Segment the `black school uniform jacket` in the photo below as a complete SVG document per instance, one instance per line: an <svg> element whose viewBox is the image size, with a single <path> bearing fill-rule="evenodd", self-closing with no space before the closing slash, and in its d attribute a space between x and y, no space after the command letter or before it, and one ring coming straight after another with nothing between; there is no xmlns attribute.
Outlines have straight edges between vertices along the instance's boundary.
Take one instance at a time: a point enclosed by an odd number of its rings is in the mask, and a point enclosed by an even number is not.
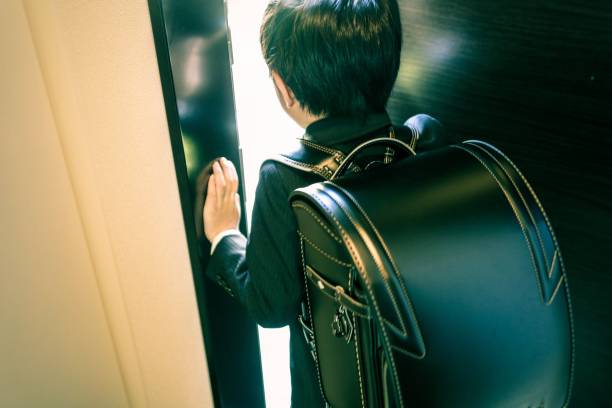
<svg viewBox="0 0 612 408"><path fill-rule="evenodd" d="M302 334L297 318L305 292L305 282L301 263L297 224L288 200L292 190L323 180L320 176L295 169L276 162L268 161L262 165L253 208L250 236L234 235L226 236L220 241L211 257L206 273L212 279L220 283L234 295L262 327L279 327L290 325L290 349L292 396L292 408L324 406L315 365ZM332 117L319 120L308 127L303 137L318 144L335 148L347 153L361 142L371 138L386 135L390 124L387 113L374 113L361 118L344 118Z"/></svg>

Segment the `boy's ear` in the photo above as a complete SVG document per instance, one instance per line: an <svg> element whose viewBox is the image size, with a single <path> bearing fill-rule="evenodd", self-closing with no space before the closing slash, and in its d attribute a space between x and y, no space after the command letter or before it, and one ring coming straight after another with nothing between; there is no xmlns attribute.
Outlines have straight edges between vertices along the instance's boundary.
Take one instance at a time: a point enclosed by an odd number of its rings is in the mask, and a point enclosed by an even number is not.
<svg viewBox="0 0 612 408"><path fill-rule="evenodd" d="M291 90L280 76L275 70L271 70L271 75L275 85L278 94L282 100L285 105L287 109L291 108L296 102L295 96Z"/></svg>

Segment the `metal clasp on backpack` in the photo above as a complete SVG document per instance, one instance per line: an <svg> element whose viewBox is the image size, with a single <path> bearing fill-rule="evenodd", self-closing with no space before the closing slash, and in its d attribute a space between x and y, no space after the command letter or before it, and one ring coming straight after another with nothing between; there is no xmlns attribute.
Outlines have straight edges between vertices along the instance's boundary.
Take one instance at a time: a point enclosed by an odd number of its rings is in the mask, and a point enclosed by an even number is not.
<svg viewBox="0 0 612 408"><path fill-rule="evenodd" d="M388 164L392 162L395 155L395 151L391 148L386 146L383 161L384 164ZM392 125L389 129L389 138L394 139L396 138L395 131Z"/></svg>
<svg viewBox="0 0 612 408"><path fill-rule="evenodd" d="M332 332L335 337L343 337L347 344L351 341L354 330L354 328L347 310L344 306L339 306L339 307L334 316L331 325Z"/></svg>

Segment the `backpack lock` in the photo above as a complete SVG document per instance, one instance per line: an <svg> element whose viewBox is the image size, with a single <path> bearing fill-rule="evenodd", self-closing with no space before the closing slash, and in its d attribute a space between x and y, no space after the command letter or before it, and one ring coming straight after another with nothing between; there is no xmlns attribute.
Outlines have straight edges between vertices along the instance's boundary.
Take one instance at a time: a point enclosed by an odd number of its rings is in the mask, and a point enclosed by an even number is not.
<svg viewBox="0 0 612 408"><path fill-rule="evenodd" d="M354 329L351 319L347 311L346 307L340 304L340 298L344 293L344 289L340 286L335 286L336 294L335 299L339 306L334 316L331 324L332 332L335 337L341 338L343 337L347 344L351 341L353 335Z"/></svg>

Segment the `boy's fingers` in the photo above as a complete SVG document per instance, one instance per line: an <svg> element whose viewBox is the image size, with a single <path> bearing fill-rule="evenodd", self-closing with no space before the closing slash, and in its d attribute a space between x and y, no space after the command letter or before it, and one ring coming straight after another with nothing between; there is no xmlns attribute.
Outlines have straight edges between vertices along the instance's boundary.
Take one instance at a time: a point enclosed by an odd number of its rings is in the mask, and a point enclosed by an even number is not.
<svg viewBox="0 0 612 408"><path fill-rule="evenodd" d="M238 182L237 173L234 166L232 162L222 157L221 161L221 165L222 165L225 178L227 184L227 188L225 192L225 198L229 200L233 200L233 195L237 192Z"/></svg>
<svg viewBox="0 0 612 408"><path fill-rule="evenodd" d="M234 165L232 163L231 167L232 173L233 189L232 190L234 194L238 192L239 180L238 176L237 171Z"/></svg>
<svg viewBox="0 0 612 408"><path fill-rule="evenodd" d="M231 183L231 195L232 195L236 194L238 190L238 186L239 182L237 172L235 167L231 161L226 161L227 166L229 171L229 179Z"/></svg>
<svg viewBox="0 0 612 408"><path fill-rule="evenodd" d="M203 210L205 210L207 206L216 205L218 201L218 196L216 186L216 184L214 180L214 175L211 175L208 181L207 193L205 199L204 206Z"/></svg>
<svg viewBox="0 0 612 408"><path fill-rule="evenodd" d="M211 175L208 181L207 193L206 200L211 199L215 199L215 198L217 194L216 189L216 185L214 179L214 175Z"/></svg>
<svg viewBox="0 0 612 408"><path fill-rule="evenodd" d="M220 204L223 199L225 195L226 184L224 176L218 161L213 164L213 176L210 177L214 179L216 191L216 198L217 204Z"/></svg>

